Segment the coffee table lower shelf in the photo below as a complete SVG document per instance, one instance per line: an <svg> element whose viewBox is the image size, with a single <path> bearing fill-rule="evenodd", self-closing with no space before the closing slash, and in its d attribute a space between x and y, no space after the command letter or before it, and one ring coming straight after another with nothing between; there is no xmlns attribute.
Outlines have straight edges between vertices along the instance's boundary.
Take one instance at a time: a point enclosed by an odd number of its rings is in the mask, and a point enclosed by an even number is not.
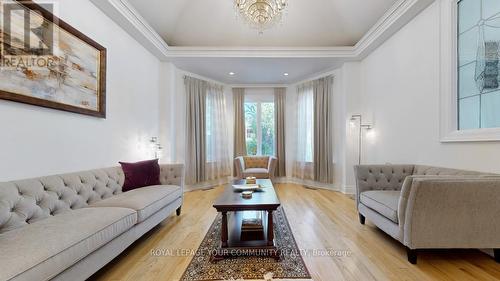
<svg viewBox="0 0 500 281"><path fill-rule="evenodd" d="M212 256L211 261L216 262L228 257L243 256L258 256L271 257L279 261L281 255L281 251L276 246L274 242L273 220L272 217L273 210L268 211L263 211L266 215L262 216L263 231L250 238L242 239L242 221L244 217L244 212L249 212L247 211L221 212L222 214L221 239L220 246Z"/></svg>

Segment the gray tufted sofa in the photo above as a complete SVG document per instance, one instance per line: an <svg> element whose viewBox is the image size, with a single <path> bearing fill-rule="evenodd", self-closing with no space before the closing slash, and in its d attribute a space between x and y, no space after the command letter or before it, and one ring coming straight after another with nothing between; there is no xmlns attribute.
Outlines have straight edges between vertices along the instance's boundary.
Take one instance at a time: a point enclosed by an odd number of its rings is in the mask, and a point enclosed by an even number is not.
<svg viewBox="0 0 500 281"><path fill-rule="evenodd" d="M161 165L160 185L146 187L122 193L124 175L122 169L118 167L31 179L0 183L0 280L85 280L118 255L136 240L161 222L175 210L179 216L183 199L184 169L183 165Z"/></svg>
<svg viewBox="0 0 500 281"><path fill-rule="evenodd" d="M385 232L406 246L409 262L415 264L417 259L417 250L446 248L493 249L495 260L500 263L500 210L498 201L500 197L500 175L420 165L363 165L355 166L356 184L356 203L359 214L360 223L365 224L365 217Z"/></svg>

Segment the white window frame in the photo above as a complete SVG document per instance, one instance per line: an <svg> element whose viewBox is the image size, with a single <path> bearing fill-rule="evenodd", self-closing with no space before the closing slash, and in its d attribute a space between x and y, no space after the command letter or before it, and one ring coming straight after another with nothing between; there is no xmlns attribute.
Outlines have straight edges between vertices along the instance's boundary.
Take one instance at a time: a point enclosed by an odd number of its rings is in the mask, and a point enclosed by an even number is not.
<svg viewBox="0 0 500 281"><path fill-rule="evenodd" d="M458 130L458 88L457 84L458 80L457 62L458 54L457 32L458 12L458 4L459 0L440 0L440 97L440 136L441 142L475 142L500 141L500 128L486 128L466 130Z"/></svg>
<svg viewBox="0 0 500 281"><path fill-rule="evenodd" d="M270 95L254 95L250 94L245 96L245 103L256 103L257 105L256 117L257 127L256 125L257 133L256 135L257 139L257 151L256 156L262 156L262 127L261 123L262 113L262 103L274 103L274 96ZM275 147L273 153L273 157L276 153L276 131L275 134L275 138L273 141L273 146Z"/></svg>

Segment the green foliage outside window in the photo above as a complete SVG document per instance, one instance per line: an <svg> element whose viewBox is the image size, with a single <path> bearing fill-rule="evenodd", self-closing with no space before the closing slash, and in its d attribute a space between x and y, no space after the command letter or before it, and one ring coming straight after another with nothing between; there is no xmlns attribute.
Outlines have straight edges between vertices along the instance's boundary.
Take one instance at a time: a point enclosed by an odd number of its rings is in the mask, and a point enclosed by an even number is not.
<svg viewBox="0 0 500 281"><path fill-rule="evenodd" d="M262 148L261 146L262 155L274 155L275 125L274 118L275 120L274 113L274 103L262 103L261 106L262 110L261 115L261 119L262 141Z"/></svg>
<svg viewBox="0 0 500 281"><path fill-rule="evenodd" d="M264 103L246 102L245 107L246 142L247 152L248 155L274 155L275 126L274 123L274 103L270 102Z"/></svg>
<svg viewBox="0 0 500 281"><path fill-rule="evenodd" d="M247 155L257 155L257 103L245 103L245 117L246 133L246 137Z"/></svg>

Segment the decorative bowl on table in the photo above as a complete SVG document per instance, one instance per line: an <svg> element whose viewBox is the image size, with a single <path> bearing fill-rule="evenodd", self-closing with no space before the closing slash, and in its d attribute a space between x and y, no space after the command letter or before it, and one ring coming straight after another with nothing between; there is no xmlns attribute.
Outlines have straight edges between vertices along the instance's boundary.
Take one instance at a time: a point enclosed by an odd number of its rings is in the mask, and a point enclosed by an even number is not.
<svg viewBox="0 0 500 281"><path fill-rule="evenodd" d="M251 191L257 191L261 190L261 186L258 184L242 184L240 185L232 185L234 191L238 192Z"/></svg>
<svg viewBox="0 0 500 281"><path fill-rule="evenodd" d="M251 199L252 197L253 191L243 191L241 194L242 198L247 199Z"/></svg>

